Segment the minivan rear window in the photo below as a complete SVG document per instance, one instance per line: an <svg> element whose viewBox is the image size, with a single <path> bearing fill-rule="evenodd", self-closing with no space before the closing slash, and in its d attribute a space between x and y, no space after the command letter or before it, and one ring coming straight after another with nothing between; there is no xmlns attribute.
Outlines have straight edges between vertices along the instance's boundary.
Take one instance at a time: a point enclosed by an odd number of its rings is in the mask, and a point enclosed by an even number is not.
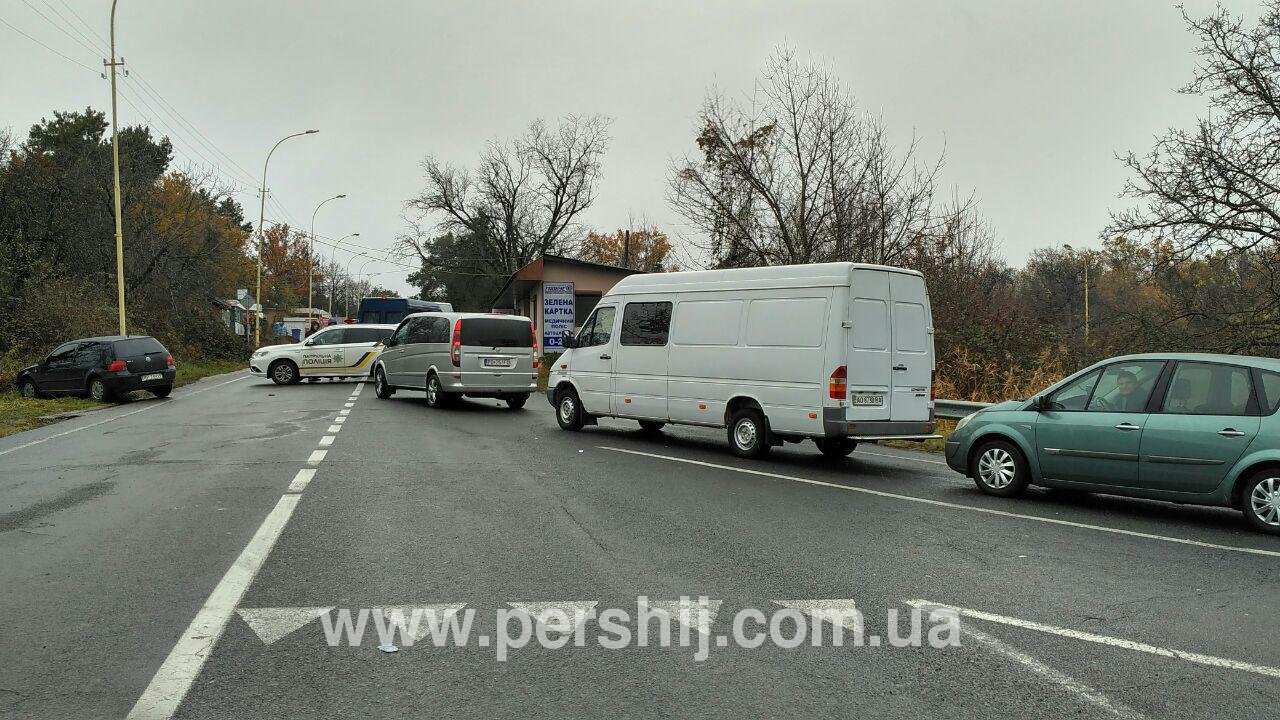
<svg viewBox="0 0 1280 720"><path fill-rule="evenodd" d="M157 353L167 353L166 349L157 339L147 337L119 340L114 343L115 354L117 358L124 358Z"/></svg>
<svg viewBox="0 0 1280 720"><path fill-rule="evenodd" d="M533 336L528 321L493 318L464 318L461 322L461 343L465 346L500 347L533 347Z"/></svg>

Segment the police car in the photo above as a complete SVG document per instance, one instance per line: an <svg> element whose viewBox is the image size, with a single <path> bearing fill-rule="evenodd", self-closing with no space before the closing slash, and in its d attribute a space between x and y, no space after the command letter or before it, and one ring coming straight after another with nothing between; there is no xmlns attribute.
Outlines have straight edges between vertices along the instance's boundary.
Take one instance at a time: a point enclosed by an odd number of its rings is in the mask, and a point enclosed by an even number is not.
<svg viewBox="0 0 1280 720"><path fill-rule="evenodd" d="M393 333L397 326L393 324L350 324L332 326L317 331L300 343L264 347L254 352L249 361L250 374L268 377L278 385L294 384L305 378L311 382L324 378L367 377L383 347L383 343Z"/></svg>

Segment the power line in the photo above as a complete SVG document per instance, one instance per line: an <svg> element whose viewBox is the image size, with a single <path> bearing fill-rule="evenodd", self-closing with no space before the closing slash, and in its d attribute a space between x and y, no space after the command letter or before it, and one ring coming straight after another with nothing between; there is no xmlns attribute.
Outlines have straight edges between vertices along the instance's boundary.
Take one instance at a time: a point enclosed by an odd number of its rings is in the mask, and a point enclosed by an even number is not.
<svg viewBox="0 0 1280 720"><path fill-rule="evenodd" d="M104 47L109 45L108 40L101 35L94 27L87 22L64 0L59 0L62 5L92 34L101 42Z"/></svg>
<svg viewBox="0 0 1280 720"><path fill-rule="evenodd" d="M95 55L100 54L100 50L95 48L91 45L87 44L79 38L74 35L60 24L52 20L27 0L22 0L22 3L64 35L90 52Z"/></svg>
<svg viewBox="0 0 1280 720"><path fill-rule="evenodd" d="M91 72L96 75L100 75L101 71L93 68L57 50L15 26L2 18L0 18L0 22L7 26L11 29L54 54Z"/></svg>
<svg viewBox="0 0 1280 720"><path fill-rule="evenodd" d="M85 41L85 46L100 52L104 49L108 50L103 55L109 55L109 43L103 42L101 46L97 45L94 40L86 35L73 23L64 16L47 0L42 0L43 3L78 36Z"/></svg>

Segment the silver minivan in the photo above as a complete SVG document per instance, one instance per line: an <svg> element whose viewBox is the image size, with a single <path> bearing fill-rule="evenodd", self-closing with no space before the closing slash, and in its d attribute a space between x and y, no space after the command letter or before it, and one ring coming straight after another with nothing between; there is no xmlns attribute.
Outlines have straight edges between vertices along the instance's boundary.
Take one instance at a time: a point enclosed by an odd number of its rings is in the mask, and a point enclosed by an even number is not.
<svg viewBox="0 0 1280 720"><path fill-rule="evenodd" d="M523 316L446 312L426 312L406 316L387 341L373 372L376 393L379 398L388 399L399 389L423 390L426 394L428 405L434 408L446 406L463 396L503 399L511 409L520 409L537 387L540 360L532 320Z"/></svg>

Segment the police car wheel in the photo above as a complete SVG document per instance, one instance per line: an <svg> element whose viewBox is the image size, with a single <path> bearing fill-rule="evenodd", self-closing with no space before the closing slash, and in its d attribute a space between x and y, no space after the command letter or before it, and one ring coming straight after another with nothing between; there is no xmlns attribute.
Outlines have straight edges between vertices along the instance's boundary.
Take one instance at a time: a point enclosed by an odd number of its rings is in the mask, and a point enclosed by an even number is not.
<svg viewBox="0 0 1280 720"><path fill-rule="evenodd" d="M274 361L268 369L268 373L274 383L281 385L287 385L297 383L300 379L297 367L290 360L281 360Z"/></svg>

